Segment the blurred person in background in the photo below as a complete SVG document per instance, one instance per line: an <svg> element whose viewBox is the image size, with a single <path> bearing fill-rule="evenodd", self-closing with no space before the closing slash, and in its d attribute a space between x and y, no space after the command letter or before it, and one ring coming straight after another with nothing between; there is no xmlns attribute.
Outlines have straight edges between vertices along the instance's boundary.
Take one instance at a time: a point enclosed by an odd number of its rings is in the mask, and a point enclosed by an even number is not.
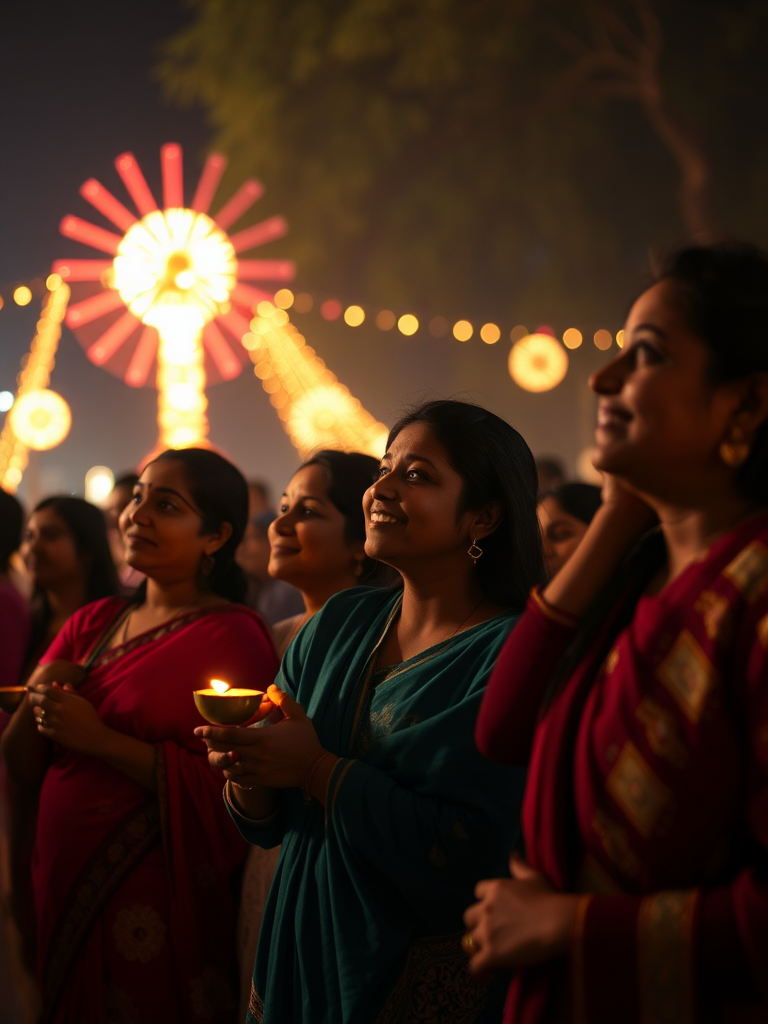
<svg viewBox="0 0 768 1024"><path fill-rule="evenodd" d="M136 473L130 472L117 477L112 490L103 503L102 507L106 521L111 552L118 574L120 585L127 594L133 591L141 582L144 577L126 562L126 550L119 527L119 517L131 499L134 487L139 478Z"/></svg>
<svg viewBox="0 0 768 1024"><path fill-rule="evenodd" d="M262 480L248 480L249 504L249 519L262 513L274 511L270 488L268 484Z"/></svg>
<svg viewBox="0 0 768 1024"><path fill-rule="evenodd" d="M537 457L535 461L536 465L539 498L546 493L558 487L565 482L567 474L562 460L558 456L547 455Z"/></svg>
<svg viewBox="0 0 768 1024"><path fill-rule="evenodd" d="M304 601L299 590L287 582L271 577L268 570L270 555L269 526L277 517L277 512L265 511L250 517L243 540L238 549L236 557L246 576L248 587L246 604L261 615L270 626L288 618L300 615L305 611Z"/></svg>
<svg viewBox="0 0 768 1024"><path fill-rule="evenodd" d="M10 575L10 558L18 549L21 542L24 516L22 506L14 496L0 489L0 686L14 686L19 684L25 663L30 638L31 624L29 605L12 581ZM0 729L2 721L2 713L0 713Z"/></svg>
<svg viewBox="0 0 768 1024"><path fill-rule="evenodd" d="M192 693L220 678L235 686L267 690L278 664L266 625L242 603L246 582L233 557L247 521L247 486L237 469L213 451L187 449L165 453L146 466L120 519L130 563L147 577L134 599L110 598L89 604L69 618L28 682L29 693L4 733L2 747L9 773L19 784L41 787L33 871L39 942L37 974L43 997L45 1020L57 1024L95 1024L110 1021L158 1021L180 1024L196 1020L230 1024L236 1012L234 880L246 850L221 801L222 777L209 768L203 744L192 732L201 721ZM46 524L39 519L32 531L43 532ZM203 929L214 929L215 942Z"/></svg>
<svg viewBox="0 0 768 1024"><path fill-rule="evenodd" d="M562 484L542 496L537 509L542 536L545 561L550 579L558 572L575 552L601 503L601 491L599 487L581 482Z"/></svg>

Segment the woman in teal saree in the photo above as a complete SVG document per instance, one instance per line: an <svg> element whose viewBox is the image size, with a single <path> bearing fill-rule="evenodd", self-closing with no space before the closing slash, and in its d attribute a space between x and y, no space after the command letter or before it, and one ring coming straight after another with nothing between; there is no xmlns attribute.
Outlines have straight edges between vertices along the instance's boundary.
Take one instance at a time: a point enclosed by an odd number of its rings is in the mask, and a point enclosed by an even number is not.
<svg viewBox="0 0 768 1024"><path fill-rule="evenodd" d="M532 457L520 435L492 414L462 402L432 402L406 417L392 431L378 480L364 497L368 553L400 570L404 588L388 591L361 588L335 595L300 633L287 652L275 687L269 689L272 725L255 729L200 728L213 765L226 769L229 812L246 840L265 847L283 844L259 943L247 1021L267 1024L364 1024L417 1021L470 1022L499 1019L501 1000L470 977L460 944L463 903L492 864L504 871L517 835L523 778L520 769L497 766L483 759L474 746L473 727L488 675L530 587L544 575L535 513L536 479Z"/></svg>

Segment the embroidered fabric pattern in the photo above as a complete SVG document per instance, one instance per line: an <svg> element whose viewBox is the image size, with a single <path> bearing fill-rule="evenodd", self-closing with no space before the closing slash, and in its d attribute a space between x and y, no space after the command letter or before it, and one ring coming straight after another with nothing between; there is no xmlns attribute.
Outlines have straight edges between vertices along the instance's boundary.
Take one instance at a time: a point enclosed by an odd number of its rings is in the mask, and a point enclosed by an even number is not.
<svg viewBox="0 0 768 1024"><path fill-rule="evenodd" d="M643 900L638 921L638 975L640 1003L640 1017L642 1024L687 1024L694 1019L692 948L692 937L694 910L698 896L697 891L666 891Z"/></svg>

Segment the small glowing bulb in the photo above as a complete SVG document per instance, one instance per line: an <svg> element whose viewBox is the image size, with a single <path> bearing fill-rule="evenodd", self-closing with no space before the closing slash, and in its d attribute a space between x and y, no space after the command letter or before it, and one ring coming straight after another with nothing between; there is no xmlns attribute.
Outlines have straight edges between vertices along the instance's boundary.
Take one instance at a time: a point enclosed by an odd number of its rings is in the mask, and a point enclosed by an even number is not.
<svg viewBox="0 0 768 1024"><path fill-rule="evenodd" d="M623 349L625 341L625 331L622 329L617 332L616 337L616 342L618 347Z"/></svg>
<svg viewBox="0 0 768 1024"><path fill-rule="evenodd" d="M274 296L275 304L278 308L287 309L291 307L294 303L294 294L289 288L282 288L277 291Z"/></svg>
<svg viewBox="0 0 768 1024"><path fill-rule="evenodd" d="M20 286L14 290L13 295L14 301L20 306L26 306L32 300L32 291L26 286Z"/></svg>
<svg viewBox="0 0 768 1024"><path fill-rule="evenodd" d="M466 342L472 337L473 331L472 324L466 320L460 320L454 324L453 330L453 334L456 339L462 342Z"/></svg>
<svg viewBox="0 0 768 1024"><path fill-rule="evenodd" d="M417 332L419 327L419 321L413 314L405 314L398 319L397 326L401 333L407 336L411 336Z"/></svg>
<svg viewBox="0 0 768 1024"><path fill-rule="evenodd" d="M226 681L215 679L211 679L210 684L211 688L215 690L217 693L221 694L225 693L230 689L230 685Z"/></svg>
<svg viewBox="0 0 768 1024"><path fill-rule="evenodd" d="M487 344L495 344L500 339L501 333L497 325L492 323L485 323L480 330L480 338Z"/></svg>
<svg viewBox="0 0 768 1024"><path fill-rule="evenodd" d="M351 305L344 311L344 319L347 325L353 327L361 325L365 319L365 313L361 306L355 305Z"/></svg>
<svg viewBox="0 0 768 1024"><path fill-rule="evenodd" d="M583 339L582 333L577 328L568 328L563 335L563 342L566 348L573 350L581 346Z"/></svg>
<svg viewBox="0 0 768 1024"><path fill-rule="evenodd" d="M112 490L114 485L114 476L109 467L101 466L94 466L89 469L85 476L85 499L93 504L100 506Z"/></svg>
<svg viewBox="0 0 768 1024"><path fill-rule="evenodd" d="M611 333L604 329L599 329L594 335L594 345L600 350L605 351L609 349L613 341Z"/></svg>

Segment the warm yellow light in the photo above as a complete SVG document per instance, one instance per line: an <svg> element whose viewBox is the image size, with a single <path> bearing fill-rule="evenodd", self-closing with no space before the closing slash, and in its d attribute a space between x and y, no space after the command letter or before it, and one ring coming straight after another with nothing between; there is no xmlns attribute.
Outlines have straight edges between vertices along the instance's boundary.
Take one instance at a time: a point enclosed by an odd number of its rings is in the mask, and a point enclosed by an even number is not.
<svg viewBox="0 0 768 1024"><path fill-rule="evenodd" d="M256 311L260 317L269 318L274 313L275 309L273 303L266 300L263 300L257 304Z"/></svg>
<svg viewBox="0 0 768 1024"><path fill-rule="evenodd" d="M85 500L100 506L114 488L114 475L109 467L101 466L93 466L85 473Z"/></svg>
<svg viewBox="0 0 768 1024"><path fill-rule="evenodd" d="M26 286L18 286L13 293L13 298L17 305L22 306L26 306L32 300L32 291Z"/></svg>
<svg viewBox="0 0 768 1024"><path fill-rule="evenodd" d="M275 294L274 300L276 306L281 309L289 309L294 303L294 294L289 288L281 288Z"/></svg>
<svg viewBox="0 0 768 1024"><path fill-rule="evenodd" d="M225 681L216 679L212 679L210 682L210 688L214 689L217 693L222 694L226 692L230 689L230 685Z"/></svg>
<svg viewBox="0 0 768 1024"><path fill-rule="evenodd" d="M307 293L299 293L295 298L293 305L294 310L299 313L308 313L313 307L313 297Z"/></svg>
<svg viewBox="0 0 768 1024"><path fill-rule="evenodd" d="M67 437L71 424L71 412L65 400L55 392L45 389L36 389L28 392L18 398L8 415L11 428L16 438L29 448L39 451L49 450L57 446Z"/></svg>
<svg viewBox="0 0 768 1024"><path fill-rule="evenodd" d="M495 344L500 338L501 332L498 326L492 323L486 323L481 328L479 333L482 340L487 344Z"/></svg>
<svg viewBox="0 0 768 1024"><path fill-rule="evenodd" d="M468 320L460 320L453 325L453 335L458 341L465 342L471 339L473 332L473 326Z"/></svg>
<svg viewBox="0 0 768 1024"><path fill-rule="evenodd" d="M408 336L412 336L418 331L419 325L418 319L413 314L404 314L398 319L397 324L398 328L403 335Z"/></svg>
<svg viewBox="0 0 768 1024"><path fill-rule="evenodd" d="M361 306L355 305L347 307L344 313L344 319L347 325L354 327L361 325L365 319L365 313Z"/></svg>
<svg viewBox="0 0 768 1024"><path fill-rule="evenodd" d="M5 484L15 488L20 484L23 476L22 471L17 467L13 466L8 469L5 475L4 482Z"/></svg>
<svg viewBox="0 0 768 1024"><path fill-rule="evenodd" d="M611 347L613 340L611 333L607 330L601 329L594 334L594 344L598 349L603 351L607 350Z"/></svg>
<svg viewBox="0 0 768 1024"><path fill-rule="evenodd" d="M520 340L522 338L528 336L529 332L527 327L523 325L517 325L510 330L510 339L513 344Z"/></svg>
<svg viewBox="0 0 768 1024"><path fill-rule="evenodd" d="M582 333L577 328L568 328L563 335L563 342L566 348L573 350L581 346L583 339Z"/></svg>
<svg viewBox="0 0 768 1024"><path fill-rule="evenodd" d="M616 337L616 343L619 348L623 348L625 340L625 331L622 329L617 332Z"/></svg>
<svg viewBox="0 0 768 1024"><path fill-rule="evenodd" d="M394 313L390 310L382 310L377 314L375 322L377 327L382 330L385 331L391 330L396 325L397 319Z"/></svg>
<svg viewBox="0 0 768 1024"><path fill-rule="evenodd" d="M557 386L565 377L568 367L568 357L564 348L551 335L541 334L532 334L518 340L511 349L508 360L509 373L513 380L523 389L532 392L544 392Z"/></svg>
<svg viewBox="0 0 768 1024"><path fill-rule="evenodd" d="M62 285L62 277L57 273L51 273L46 280L46 288L50 291L54 291Z"/></svg>

